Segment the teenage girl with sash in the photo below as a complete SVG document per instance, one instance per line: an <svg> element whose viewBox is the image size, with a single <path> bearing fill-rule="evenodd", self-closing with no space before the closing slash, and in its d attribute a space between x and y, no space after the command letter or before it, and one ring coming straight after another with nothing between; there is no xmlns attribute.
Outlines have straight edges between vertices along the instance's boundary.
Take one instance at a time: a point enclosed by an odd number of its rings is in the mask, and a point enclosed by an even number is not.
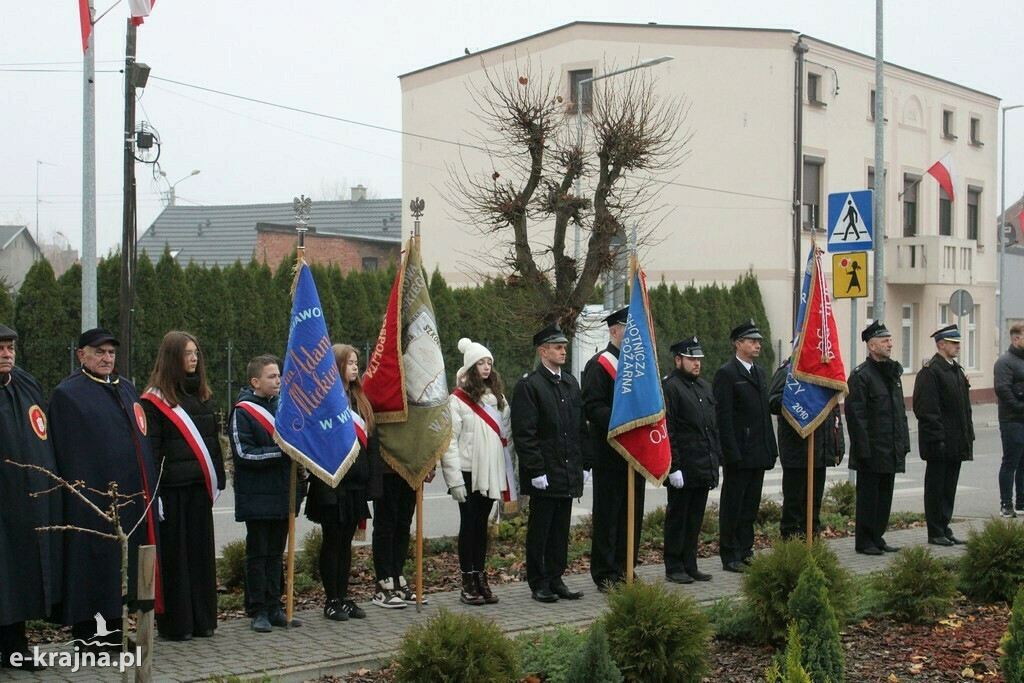
<svg viewBox="0 0 1024 683"><path fill-rule="evenodd" d="M510 412L500 376L493 366L493 356L486 347L467 338L459 339L458 348L464 355L464 362L456 376L456 386L449 399L452 419L452 435L450 444L442 459L443 474L451 496L459 503L460 517L458 548L462 578L461 602L473 605L493 604L499 601L489 588L485 567L488 536L488 520L495 501L502 500L512 504L515 499L514 473L511 461L511 433Z"/></svg>
<svg viewBox="0 0 1024 683"><path fill-rule="evenodd" d="M156 616L160 636L172 640L189 640L193 637L211 637L217 625L216 560L212 511L213 503L226 485L220 441L220 425L211 400L212 392L207 382L203 356L196 338L187 332L171 331L162 339L154 369L142 398L148 426L147 432L159 477L159 489L162 511L160 526L161 551L160 566L164 592L164 613Z"/></svg>
<svg viewBox="0 0 1024 683"><path fill-rule="evenodd" d="M334 344L333 349L335 358L352 413L361 447L355 461L335 488L330 487L318 478L311 476L306 506L306 517L321 525L323 534L319 562L319 569L326 596L324 614L327 619L338 621L366 618L366 612L352 600L347 598L352 559L352 542L357 528L365 528L365 522L370 516L368 500L380 496L380 458L372 408L362 389L359 373L358 352L350 345Z"/></svg>

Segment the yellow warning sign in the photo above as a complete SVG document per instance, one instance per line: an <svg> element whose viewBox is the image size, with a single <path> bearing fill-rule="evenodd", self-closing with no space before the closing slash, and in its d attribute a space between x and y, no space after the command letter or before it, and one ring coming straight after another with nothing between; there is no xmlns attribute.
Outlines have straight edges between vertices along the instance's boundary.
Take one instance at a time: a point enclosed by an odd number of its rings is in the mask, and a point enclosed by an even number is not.
<svg viewBox="0 0 1024 683"><path fill-rule="evenodd" d="M848 298L863 298L868 296L867 277L867 252L853 252L849 253L833 254L833 299Z"/></svg>

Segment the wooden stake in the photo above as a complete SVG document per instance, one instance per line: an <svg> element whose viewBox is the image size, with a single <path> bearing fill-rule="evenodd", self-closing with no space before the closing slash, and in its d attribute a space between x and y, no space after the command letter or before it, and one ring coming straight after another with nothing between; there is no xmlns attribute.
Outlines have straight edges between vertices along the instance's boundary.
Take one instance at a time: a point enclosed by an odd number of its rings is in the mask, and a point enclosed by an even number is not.
<svg viewBox="0 0 1024 683"><path fill-rule="evenodd" d="M416 492L416 602L417 612L421 611L422 607L423 585L423 484L422 481Z"/></svg>
<svg viewBox="0 0 1024 683"><path fill-rule="evenodd" d="M297 462L292 459L290 470L289 509L289 521L288 544L286 589L286 620L290 626L293 619L294 597L294 570L295 548L295 536L296 530L295 509L297 494Z"/></svg>
<svg viewBox="0 0 1024 683"><path fill-rule="evenodd" d="M813 430L807 439L807 504L806 540L808 549L812 546L813 536L813 509L814 487L814 434Z"/></svg>
<svg viewBox="0 0 1024 683"><path fill-rule="evenodd" d="M634 534L635 514L634 510L635 504L635 487L634 482L635 476L633 467L631 463L627 463L627 531L626 546L626 581L627 585L633 584L634 566Z"/></svg>
<svg viewBox="0 0 1024 683"><path fill-rule="evenodd" d="M154 606L144 610L140 609L138 613L136 635L136 642L141 652L140 658L135 667L135 682L140 683L149 683L152 679L152 655L154 638L155 614ZM143 545L138 548L138 575L137 596L140 603L149 604L155 600L156 554L156 549L154 545Z"/></svg>

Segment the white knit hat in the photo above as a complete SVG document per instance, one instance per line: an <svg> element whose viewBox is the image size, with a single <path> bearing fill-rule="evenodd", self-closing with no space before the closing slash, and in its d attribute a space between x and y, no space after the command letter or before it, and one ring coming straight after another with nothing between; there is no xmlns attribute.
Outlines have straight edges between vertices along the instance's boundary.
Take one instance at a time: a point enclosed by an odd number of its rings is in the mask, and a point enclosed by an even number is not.
<svg viewBox="0 0 1024 683"><path fill-rule="evenodd" d="M479 361L485 358L489 358L493 360L493 356L489 350L481 344L474 342L468 338L461 338L458 343L458 350L464 354L464 363L457 373L457 378L464 376L468 371L472 367Z"/></svg>

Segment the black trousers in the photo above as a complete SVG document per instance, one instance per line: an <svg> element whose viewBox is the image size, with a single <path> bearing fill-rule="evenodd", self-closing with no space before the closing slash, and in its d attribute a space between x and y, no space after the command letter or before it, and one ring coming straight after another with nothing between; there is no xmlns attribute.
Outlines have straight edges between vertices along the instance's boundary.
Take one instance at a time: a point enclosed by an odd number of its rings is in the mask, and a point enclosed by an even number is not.
<svg viewBox="0 0 1024 683"><path fill-rule="evenodd" d="M388 473L383 475L383 488L382 497L374 503L372 542L373 557L375 573L378 580L395 579L402 575L409 550L410 527L416 506L416 493L399 474Z"/></svg>
<svg viewBox="0 0 1024 683"><path fill-rule="evenodd" d="M269 615L281 609L281 598L283 594L283 557L288 531L288 519L280 520L251 520L246 522L246 531L245 602L247 612L251 617L258 614Z"/></svg>
<svg viewBox="0 0 1024 683"><path fill-rule="evenodd" d="M697 550L701 527L703 522L706 504L710 488L685 487L680 490L670 486L667 492L667 504L664 531L664 561L666 574L682 571L689 573L697 570Z"/></svg>
<svg viewBox="0 0 1024 683"><path fill-rule="evenodd" d="M872 547L880 548L885 545L884 536L888 523L892 502L895 474L857 471L856 500L855 549L862 550Z"/></svg>
<svg viewBox="0 0 1024 683"><path fill-rule="evenodd" d="M211 500L204 483L180 487L164 488L161 493L166 519L160 523L161 545L161 578L164 594L164 613L156 617L160 633L166 637L184 636L217 629L217 593L216 560Z"/></svg>
<svg viewBox="0 0 1024 683"><path fill-rule="evenodd" d="M746 469L728 465L723 470L719 520L720 534L719 540L720 556L723 566L753 556L754 526L759 508L765 469Z"/></svg>
<svg viewBox="0 0 1024 683"><path fill-rule="evenodd" d="M949 528L949 523L952 518L958 481L962 463L958 461L927 461L924 482L924 503L926 520L929 538L952 536L952 532Z"/></svg>
<svg viewBox="0 0 1024 683"><path fill-rule="evenodd" d="M620 472L594 468L593 473L593 506L592 519L593 523L590 572L595 583L599 586L606 582L617 582L625 579L628 512L627 470ZM633 558L638 558L644 507L645 479L634 471L634 541Z"/></svg>
<svg viewBox="0 0 1024 683"><path fill-rule="evenodd" d="M530 500L526 542L526 566L527 580L531 590L537 591L546 588L553 589L564 584L562 577L567 567L568 545L572 504L572 498L558 498L533 495Z"/></svg>
<svg viewBox="0 0 1024 683"><path fill-rule="evenodd" d="M480 493L472 490L472 474L468 471L461 471L467 492L466 502L459 503L460 525L458 540L458 548L460 568L463 573L485 571L488 540L488 521L495 501Z"/></svg>
<svg viewBox="0 0 1024 683"><path fill-rule="evenodd" d="M783 468L782 487L783 497L780 533L783 539L806 535L807 518L807 468ZM812 532L817 536L821 531L820 512L825 485L826 467L815 467L813 471L814 477Z"/></svg>
<svg viewBox="0 0 1024 683"><path fill-rule="evenodd" d="M24 621L19 621L14 623L0 626L0 653L3 657L5 662L9 661L10 655L14 653L24 653L28 651L28 642L27 640Z"/></svg>
<svg viewBox="0 0 1024 683"><path fill-rule="evenodd" d="M349 514L342 522L336 519L326 520L322 525L323 538L319 560L319 569L327 601L342 600L347 597L352 560L352 542L359 520Z"/></svg>

